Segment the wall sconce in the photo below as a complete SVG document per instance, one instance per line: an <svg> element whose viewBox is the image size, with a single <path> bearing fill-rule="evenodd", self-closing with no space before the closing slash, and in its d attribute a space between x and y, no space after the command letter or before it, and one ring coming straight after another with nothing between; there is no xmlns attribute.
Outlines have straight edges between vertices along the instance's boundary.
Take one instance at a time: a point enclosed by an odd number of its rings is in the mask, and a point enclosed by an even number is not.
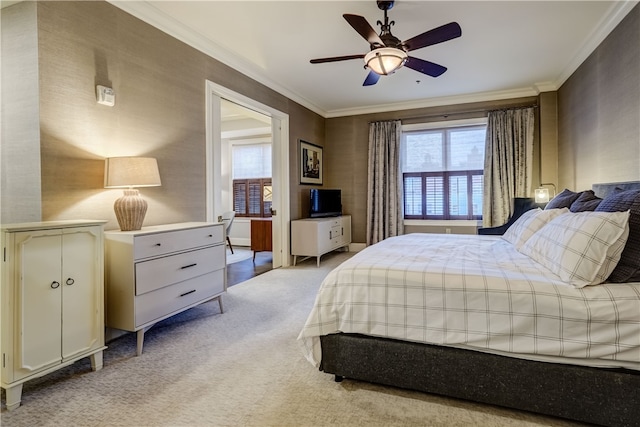
<svg viewBox="0 0 640 427"><path fill-rule="evenodd" d="M115 201L114 209L118 223L122 231L140 230L147 210L147 202L139 196L139 191L133 187L143 187L160 186L161 182L156 158L142 157L114 157L105 159L105 188L126 188L123 196Z"/></svg>
<svg viewBox="0 0 640 427"><path fill-rule="evenodd" d="M551 198L555 197L556 191L556 186L552 183L542 183L539 188L535 189L534 191L535 203L548 203ZM553 187L553 194L550 198L550 193L548 188L544 188L544 186L549 186Z"/></svg>

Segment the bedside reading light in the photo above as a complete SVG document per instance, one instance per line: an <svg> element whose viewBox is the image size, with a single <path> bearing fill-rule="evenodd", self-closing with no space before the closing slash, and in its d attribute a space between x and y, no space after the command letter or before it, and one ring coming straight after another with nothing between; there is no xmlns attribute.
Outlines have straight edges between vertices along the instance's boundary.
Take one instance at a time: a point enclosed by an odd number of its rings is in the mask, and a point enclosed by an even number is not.
<svg viewBox="0 0 640 427"><path fill-rule="evenodd" d="M535 203L548 203L550 199L550 194L549 189L543 186L553 186L553 195L551 197L555 197L556 186L552 183L542 183L539 188L535 189L534 191Z"/></svg>
<svg viewBox="0 0 640 427"><path fill-rule="evenodd" d="M161 182L156 158L142 157L114 157L105 159L105 188L125 188L123 196L115 201L114 209L119 226L122 231L140 230L147 210L147 202L139 196L139 191L133 187L143 187L160 186Z"/></svg>

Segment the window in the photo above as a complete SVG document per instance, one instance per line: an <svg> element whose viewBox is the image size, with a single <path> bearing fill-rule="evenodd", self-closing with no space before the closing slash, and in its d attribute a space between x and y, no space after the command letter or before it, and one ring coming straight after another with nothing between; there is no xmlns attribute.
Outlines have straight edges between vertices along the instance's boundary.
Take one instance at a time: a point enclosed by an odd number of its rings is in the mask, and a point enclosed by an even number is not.
<svg viewBox="0 0 640 427"><path fill-rule="evenodd" d="M233 209L238 217L271 217L272 192L271 169L271 144L266 143L258 144L241 144L233 145L231 151L232 155L233 193Z"/></svg>
<svg viewBox="0 0 640 427"><path fill-rule="evenodd" d="M403 132L402 143L402 158L404 213L404 219L482 219L484 155L486 124L462 126L407 130Z"/></svg>
<svg viewBox="0 0 640 427"><path fill-rule="evenodd" d="M264 179L245 179L233 180L233 208L237 217L271 217L271 177Z"/></svg>

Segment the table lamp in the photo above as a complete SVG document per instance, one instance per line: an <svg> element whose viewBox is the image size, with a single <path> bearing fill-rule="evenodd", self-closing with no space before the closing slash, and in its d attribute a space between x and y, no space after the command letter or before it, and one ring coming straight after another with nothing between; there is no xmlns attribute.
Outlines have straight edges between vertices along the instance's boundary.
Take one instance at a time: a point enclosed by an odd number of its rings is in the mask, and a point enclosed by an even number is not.
<svg viewBox="0 0 640 427"><path fill-rule="evenodd" d="M549 189L544 186L549 186L553 187L553 195L551 197L555 197L555 192L556 188L554 183L542 183L539 188L535 189L534 192L535 203L543 204L544 203L548 203L550 199L550 195Z"/></svg>
<svg viewBox="0 0 640 427"><path fill-rule="evenodd" d="M119 226L122 231L140 230L142 226L147 209L147 202L139 195L139 191L135 187L143 187L160 186L161 182L156 158L142 157L113 157L105 159L105 188L125 188L123 196L115 201L114 209Z"/></svg>

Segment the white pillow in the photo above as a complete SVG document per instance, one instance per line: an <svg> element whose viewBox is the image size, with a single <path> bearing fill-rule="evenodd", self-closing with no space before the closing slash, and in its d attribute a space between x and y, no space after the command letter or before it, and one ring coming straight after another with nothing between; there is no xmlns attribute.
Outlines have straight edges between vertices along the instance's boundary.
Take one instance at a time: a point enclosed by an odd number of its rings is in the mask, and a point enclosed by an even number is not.
<svg viewBox="0 0 640 427"><path fill-rule="evenodd" d="M624 212L592 212L570 213L559 216L549 222L537 232L520 248L520 252L528 256L557 275L564 281L578 288L601 283L606 280L617 264L629 233L628 221L629 217L629 211Z"/></svg>
<svg viewBox="0 0 640 427"><path fill-rule="evenodd" d="M531 209L520 216L506 231L502 237L505 240L511 243L518 249L537 231L554 218L562 214L570 212L568 208L544 210L539 208L535 209Z"/></svg>

